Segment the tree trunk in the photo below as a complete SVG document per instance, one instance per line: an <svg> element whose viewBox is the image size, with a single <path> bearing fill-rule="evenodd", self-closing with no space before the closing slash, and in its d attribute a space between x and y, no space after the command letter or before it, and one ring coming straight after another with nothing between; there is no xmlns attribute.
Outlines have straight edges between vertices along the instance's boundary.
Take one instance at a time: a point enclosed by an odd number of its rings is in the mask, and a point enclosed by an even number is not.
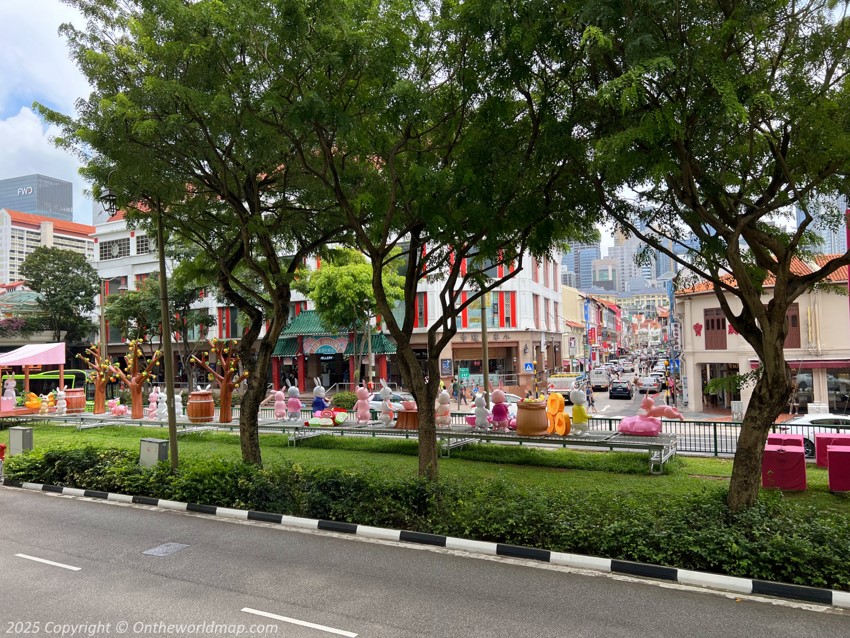
<svg viewBox="0 0 850 638"><path fill-rule="evenodd" d="M751 507L756 503L761 482L761 467L764 448L770 428L784 408L791 389L782 347L765 347L765 355L762 362L762 374L755 387L741 426L727 498L727 505L733 511L740 511Z"/></svg>
<svg viewBox="0 0 850 638"><path fill-rule="evenodd" d="M264 397L265 383L265 377L255 372L248 378L248 387L242 398L239 423L241 449L243 461L262 466L262 460L258 432L258 415L260 407L260 403ZM258 365L254 367L255 371L265 369Z"/></svg>
<svg viewBox="0 0 850 638"><path fill-rule="evenodd" d="M219 410L219 423L232 423L232 397L234 389L229 381L224 381L220 387L220 392L219 401L220 405Z"/></svg>
<svg viewBox="0 0 850 638"><path fill-rule="evenodd" d="M404 382L411 390L417 403L418 417L419 461L419 476L432 480L437 480L439 474L438 469L438 449L436 435L435 404L439 383L439 371L437 359L427 361L429 373L429 383L425 384L425 376L409 344L405 347L400 345L397 354L398 361ZM436 350L429 347L429 354Z"/></svg>
<svg viewBox="0 0 850 638"><path fill-rule="evenodd" d="M144 402L142 394L143 382L137 382L134 378L129 385L129 388L131 396L131 418L136 419L142 419L144 415Z"/></svg>
<svg viewBox="0 0 850 638"><path fill-rule="evenodd" d="M106 412L106 402L105 398L106 380L95 380L94 385L94 401L93 414L102 414Z"/></svg>

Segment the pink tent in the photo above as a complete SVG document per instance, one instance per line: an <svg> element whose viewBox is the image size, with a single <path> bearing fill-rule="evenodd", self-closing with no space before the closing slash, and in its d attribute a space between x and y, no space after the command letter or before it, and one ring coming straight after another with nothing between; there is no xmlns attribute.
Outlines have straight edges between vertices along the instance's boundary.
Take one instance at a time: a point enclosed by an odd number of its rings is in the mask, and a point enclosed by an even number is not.
<svg viewBox="0 0 850 638"><path fill-rule="evenodd" d="M25 391L29 392L29 371L30 367L46 365L59 365L60 387L64 384L64 366L66 358L65 345L63 341L62 343L39 344L30 344L16 349L7 353L0 354L0 369L11 367L23 367L25 376L24 387Z"/></svg>

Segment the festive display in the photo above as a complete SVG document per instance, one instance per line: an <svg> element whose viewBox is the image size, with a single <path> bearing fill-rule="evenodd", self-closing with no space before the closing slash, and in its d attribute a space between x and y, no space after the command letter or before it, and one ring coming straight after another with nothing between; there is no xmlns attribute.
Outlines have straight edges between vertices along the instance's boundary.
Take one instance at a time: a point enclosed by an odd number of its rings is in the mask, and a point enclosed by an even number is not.
<svg viewBox="0 0 850 638"><path fill-rule="evenodd" d="M141 419L144 415L144 406L142 393L144 384L150 380L153 368L158 365L162 354L160 350L156 350L146 365L141 346L144 341L142 339L127 341L128 353L124 358L126 365L126 372L110 364L108 368L112 375L111 380L120 379L130 391L131 399L131 415L133 419Z"/></svg>
<svg viewBox="0 0 850 638"><path fill-rule="evenodd" d="M442 390L438 396L438 403L435 414L435 420L437 427L449 427L451 423L451 398L447 390Z"/></svg>
<svg viewBox="0 0 850 638"><path fill-rule="evenodd" d="M356 395L358 399L353 407L356 414L356 423L361 424L367 424L371 419L371 413L369 403L369 390L362 386L357 388Z"/></svg>
<svg viewBox="0 0 850 638"><path fill-rule="evenodd" d="M581 389L574 389L568 394L573 405L571 423L571 430L574 434L579 435L583 434L589 430L589 418L586 407L588 401L585 391Z"/></svg>
<svg viewBox="0 0 850 638"><path fill-rule="evenodd" d="M237 342L233 340L221 340L213 338L208 341L211 351L216 355L217 367L224 372L219 372L211 367L204 361L192 355L190 362L208 371L208 379L216 382L219 388L219 423L228 423L232 422L232 396L234 391L250 374L246 371L239 373L240 358L237 352ZM210 352L204 352L205 357L209 356Z"/></svg>
<svg viewBox="0 0 850 638"><path fill-rule="evenodd" d="M106 385L108 381L114 380L114 376L111 370L111 362L107 357L101 356L99 345L92 344L85 350L85 354L76 354L77 358L84 362L91 371L87 376L94 386L94 401L93 414L101 414L107 412L106 399Z"/></svg>
<svg viewBox="0 0 850 638"><path fill-rule="evenodd" d="M546 412L547 412L548 425L547 434L556 434L564 436L569 434L571 427L571 421L569 416L564 412L565 400L562 394L555 392L548 395Z"/></svg>

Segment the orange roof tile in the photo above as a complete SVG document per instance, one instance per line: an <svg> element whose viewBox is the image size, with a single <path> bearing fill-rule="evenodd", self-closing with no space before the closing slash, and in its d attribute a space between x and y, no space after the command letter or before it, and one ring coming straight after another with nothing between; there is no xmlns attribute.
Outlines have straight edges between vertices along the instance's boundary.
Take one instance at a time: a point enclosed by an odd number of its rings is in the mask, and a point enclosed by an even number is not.
<svg viewBox="0 0 850 638"><path fill-rule="evenodd" d="M95 231L93 226L37 215L6 209L11 219L16 225L29 226L34 228L38 227L41 223L48 222L52 223L55 231L79 235L83 235L87 236Z"/></svg>

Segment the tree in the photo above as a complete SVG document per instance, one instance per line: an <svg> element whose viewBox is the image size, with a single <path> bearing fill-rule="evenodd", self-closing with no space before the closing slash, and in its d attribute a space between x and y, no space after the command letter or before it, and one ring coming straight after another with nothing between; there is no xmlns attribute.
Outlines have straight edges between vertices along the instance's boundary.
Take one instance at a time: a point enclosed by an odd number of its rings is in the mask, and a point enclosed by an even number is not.
<svg viewBox="0 0 850 638"><path fill-rule="evenodd" d="M144 403L142 393L144 384L151 381L153 369L158 365L163 352L157 350L146 362L141 346L143 340L137 339L127 342L128 353L125 357L126 370L122 370L114 365L110 365L109 369L114 377L119 378L127 387L131 394L131 418L140 420L144 415Z"/></svg>
<svg viewBox="0 0 850 638"><path fill-rule="evenodd" d="M156 271L137 284L137 288L121 295L108 298L105 312L107 320L120 328L123 334L131 339L151 339L155 336L162 342L162 325L159 275ZM205 287L178 275L168 279L169 300L170 332L178 343L180 360L184 370L189 370L190 359L205 343L199 339L195 340L191 338L196 330L203 336L216 320L206 311L194 307ZM194 376L187 373L190 392L194 387Z"/></svg>
<svg viewBox="0 0 850 638"><path fill-rule="evenodd" d="M216 359L216 366L218 370L212 367L205 361L194 356L191 357L191 362L207 371L209 378L218 384L220 393L219 398L220 411L219 412L219 423L230 423L232 419L232 396L234 391L249 375L248 371L240 372L239 367L240 359L236 349L237 341L218 340L214 338L209 340L210 349L214 352Z"/></svg>
<svg viewBox="0 0 850 638"><path fill-rule="evenodd" d="M606 213L623 229L674 259L691 273L711 283L718 302L731 326L753 347L761 362L752 396L742 423L727 501L733 511L754 505L758 494L762 453L769 428L786 405L791 388L784 350L788 306L850 261L850 253L826 260L820 268L805 274L796 267L798 258L809 256L819 248L812 231L814 205L847 192L850 163L850 99L847 3L824 0L706 3L641 1L628 4L603 0L585 5L586 39L592 43L586 80L597 89L595 101L588 101L588 126L596 140L587 170ZM691 232L697 244L685 258L672 249L683 245ZM787 215L796 207L803 212L803 223L787 229ZM837 209L826 219L836 226L842 217ZM772 286L772 296L765 298L766 286Z"/></svg>
<svg viewBox="0 0 850 638"><path fill-rule="evenodd" d="M89 335L95 326L84 317L95 310L95 297L99 291L99 280L96 272L88 262L83 254L59 248L40 246L28 255L22 263L20 271L30 289L41 294L38 303L49 319L54 341L58 342L62 340L62 332L65 331L65 341L72 342L82 340Z"/></svg>
<svg viewBox="0 0 850 638"><path fill-rule="evenodd" d="M264 115L268 123L287 133L303 169L319 183L338 206L358 245L374 266L372 282L377 307L398 347L397 359L405 385L412 390L419 408L419 473L433 479L438 477L434 405L439 386L439 355L457 332L457 316L487 293L517 275L528 252L541 258L567 238L582 238L592 229L589 183L576 180L568 153L583 148L569 141L582 133L571 119L576 106L570 98L573 78L545 78L536 61L509 69L505 60L516 58L527 18L525 6L472 1L452 4L388 2L338 4L307 37L285 33L293 54L280 80L285 87L273 109ZM428 358L424 372L411 344L418 288L425 279L440 283L438 318L428 326ZM382 275L389 268L404 273L404 316L397 320ZM271 53L283 48L267 36L250 54L278 66Z"/></svg>
<svg viewBox="0 0 850 638"><path fill-rule="evenodd" d="M365 344L367 325L371 320L373 311L377 307L373 290L373 269L360 252L350 249L338 249L330 252L329 257L318 270L306 272L293 286L312 300L323 324L340 332L351 331L356 333L362 325L365 339L359 342ZM392 268L382 270L381 276L389 304L392 308L403 299L403 277ZM358 360L358 353L355 349L354 356Z"/></svg>
<svg viewBox="0 0 850 638"><path fill-rule="evenodd" d="M139 224L163 223L171 237L182 237L200 248L194 263L212 277L222 294L248 321L238 347L243 366L251 373L240 410L240 439L244 461L261 464L257 421L274 346L287 319L292 278L303 259L331 238L342 238L342 227L325 200L317 198L295 170L290 139L260 119L280 98L279 68L269 68L264 60L246 54L247 43L259 44L269 31L287 29L300 15L297 5L282 14L274 2L239 0L227 3L162 0L102 4L99 0L68 0L88 18L85 29L62 25L74 58L94 89L89 98L78 102L76 119L39 105L40 114L62 130L56 144L78 154L86 164L82 172L96 183L96 195L108 186Z"/></svg>

